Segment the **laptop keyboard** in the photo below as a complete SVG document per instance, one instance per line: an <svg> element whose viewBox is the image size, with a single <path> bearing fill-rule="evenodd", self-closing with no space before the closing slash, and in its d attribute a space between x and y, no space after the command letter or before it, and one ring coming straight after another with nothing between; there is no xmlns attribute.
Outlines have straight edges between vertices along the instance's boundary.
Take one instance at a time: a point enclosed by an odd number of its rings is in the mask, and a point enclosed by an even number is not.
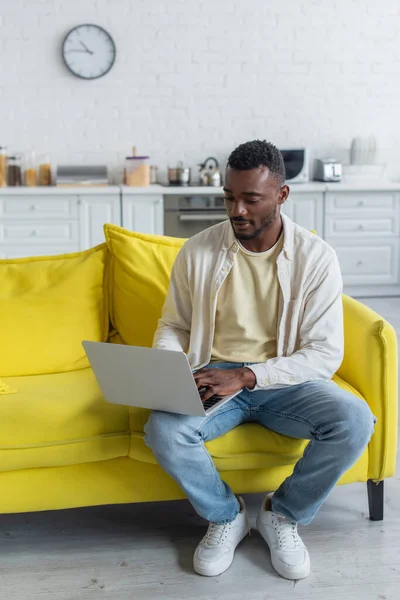
<svg viewBox="0 0 400 600"><path fill-rule="evenodd" d="M215 395L203 402L203 406L205 410L206 411L213 406L222 399L222 396Z"/></svg>

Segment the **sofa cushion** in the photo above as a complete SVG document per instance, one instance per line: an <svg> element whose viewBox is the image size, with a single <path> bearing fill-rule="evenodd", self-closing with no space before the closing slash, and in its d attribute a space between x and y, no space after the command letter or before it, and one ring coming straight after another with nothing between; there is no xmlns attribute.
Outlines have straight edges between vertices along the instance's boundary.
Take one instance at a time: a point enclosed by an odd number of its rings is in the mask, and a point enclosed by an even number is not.
<svg viewBox="0 0 400 600"><path fill-rule="evenodd" d="M258 424L246 423L235 428L221 437L206 443L208 449L218 469L222 471L254 469L261 469L289 465L294 465L303 453L308 441L288 437L267 429ZM130 410L131 414L131 421L132 439L130 451L130 457L139 460L155 464L156 461L151 451L144 443L143 426L149 417L150 411L135 408ZM339 386L363 399L359 393L335 374L334 380ZM368 450L360 460L359 473L365 474L368 470Z"/></svg>
<svg viewBox="0 0 400 600"><path fill-rule="evenodd" d="M104 229L109 250L111 254L110 263L109 293L110 313L112 325L120 336L111 340L131 345L151 347L152 342L168 289L171 270L176 257L185 240L181 239L132 232L114 225L105 225Z"/></svg>
<svg viewBox="0 0 400 600"><path fill-rule="evenodd" d="M0 471L6 471L29 468L71 465L105 460L128 455L130 441L128 408L107 403L103 398L92 371L90 368L73 372L33 376L6 378L5 382L19 391L15 395L0 396Z"/></svg>
<svg viewBox="0 0 400 600"><path fill-rule="evenodd" d="M108 313L107 296L104 292L105 267L108 256L106 243L89 250L65 255L0 260L0 376L10 376L33 375L71 371L89 366L81 341L85 339L96 341L106 341L108 334Z"/></svg>
<svg viewBox="0 0 400 600"><path fill-rule="evenodd" d="M16 389L12 388L1 379L0 380L0 395L4 395L9 394L16 393Z"/></svg>

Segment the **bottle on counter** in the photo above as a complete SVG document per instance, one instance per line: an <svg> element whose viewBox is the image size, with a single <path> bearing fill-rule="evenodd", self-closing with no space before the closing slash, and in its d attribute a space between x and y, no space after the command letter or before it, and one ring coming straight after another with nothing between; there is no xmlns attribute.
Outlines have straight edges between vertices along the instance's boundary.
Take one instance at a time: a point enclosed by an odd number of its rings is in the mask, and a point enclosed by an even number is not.
<svg viewBox="0 0 400 600"><path fill-rule="evenodd" d="M42 155L39 165L39 173L38 182L39 186L51 186L51 166L50 159L48 155Z"/></svg>
<svg viewBox="0 0 400 600"><path fill-rule="evenodd" d="M151 165L150 168L150 184L157 184L157 175L158 167L154 165Z"/></svg>
<svg viewBox="0 0 400 600"><path fill-rule="evenodd" d="M8 156L8 186L14 187L15 186L22 186L22 178L21 157L19 156Z"/></svg>
<svg viewBox="0 0 400 600"><path fill-rule="evenodd" d="M0 187L6 187L7 185L7 147L3 146L0 146Z"/></svg>
<svg viewBox="0 0 400 600"><path fill-rule="evenodd" d="M37 177L36 160L35 153L31 152L27 158L25 171L24 176L24 185L29 187L33 187L37 185Z"/></svg>

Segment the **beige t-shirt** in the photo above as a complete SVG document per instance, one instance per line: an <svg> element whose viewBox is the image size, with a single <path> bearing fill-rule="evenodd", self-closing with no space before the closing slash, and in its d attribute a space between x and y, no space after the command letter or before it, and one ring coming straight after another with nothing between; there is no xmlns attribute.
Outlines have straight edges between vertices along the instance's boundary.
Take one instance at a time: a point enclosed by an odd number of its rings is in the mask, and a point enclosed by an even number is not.
<svg viewBox="0 0 400 600"><path fill-rule="evenodd" d="M283 247L283 233L276 244L266 252L260 253L254 253L247 250L241 245L234 264L229 274L225 280L218 294L214 337L211 361L259 363L276 356L277 324L280 287L278 282L276 260Z"/></svg>

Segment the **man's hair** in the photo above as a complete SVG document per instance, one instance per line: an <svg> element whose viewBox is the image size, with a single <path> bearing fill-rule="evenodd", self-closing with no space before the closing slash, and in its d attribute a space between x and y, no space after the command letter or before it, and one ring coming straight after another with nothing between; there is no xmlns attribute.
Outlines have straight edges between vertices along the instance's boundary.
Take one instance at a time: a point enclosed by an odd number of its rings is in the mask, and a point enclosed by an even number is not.
<svg viewBox="0 0 400 600"><path fill-rule="evenodd" d="M274 175L280 185L284 185L286 177L285 167L282 155L278 148L271 143L264 140L253 140L239 145L230 155L228 159L227 166L236 170L247 170L256 169L263 166L268 168Z"/></svg>

